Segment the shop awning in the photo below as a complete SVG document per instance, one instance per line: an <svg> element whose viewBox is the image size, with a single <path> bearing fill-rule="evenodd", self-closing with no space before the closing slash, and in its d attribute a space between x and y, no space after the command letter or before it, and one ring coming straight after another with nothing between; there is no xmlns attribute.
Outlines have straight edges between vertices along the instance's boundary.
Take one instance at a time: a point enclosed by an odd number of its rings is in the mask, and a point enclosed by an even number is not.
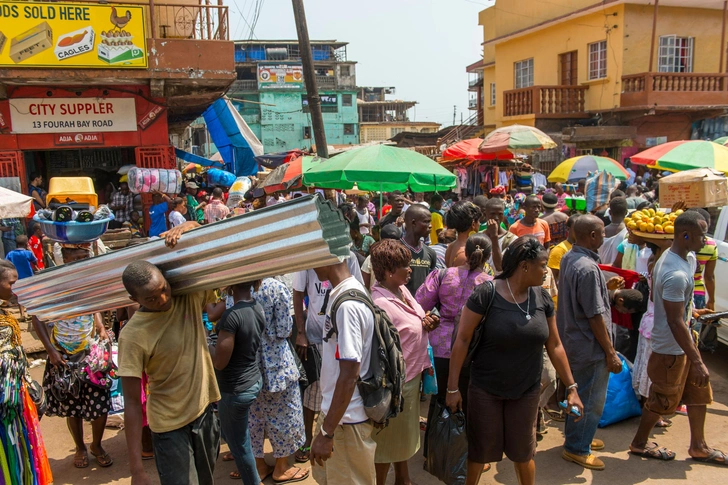
<svg viewBox="0 0 728 485"><path fill-rule="evenodd" d="M208 167L224 168L224 163L221 161L216 161L205 158L194 154L189 152L184 151L178 148L175 148L175 152L177 157L187 162L196 164L201 166Z"/></svg>
<svg viewBox="0 0 728 485"><path fill-rule="evenodd" d="M227 98L221 98L216 101L203 113L211 138L220 152L223 160L226 160L225 169L239 176L245 176L256 175L259 169L258 164L255 160L256 156L263 155L263 146L248 126L241 115Z"/></svg>

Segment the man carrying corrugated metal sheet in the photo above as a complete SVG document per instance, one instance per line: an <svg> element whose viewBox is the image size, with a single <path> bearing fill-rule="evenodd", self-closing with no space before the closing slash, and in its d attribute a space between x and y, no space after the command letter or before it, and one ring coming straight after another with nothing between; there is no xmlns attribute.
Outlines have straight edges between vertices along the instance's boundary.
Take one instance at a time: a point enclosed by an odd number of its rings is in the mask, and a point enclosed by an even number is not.
<svg viewBox="0 0 728 485"><path fill-rule="evenodd" d="M205 306L216 301L215 292L210 290L172 297L170 285L157 267L145 261L135 261L125 269L122 279L131 299L140 304L140 308L128 322L119 338L119 369L125 396L125 414L128 452L133 482L138 485L151 483L142 466L141 434L143 417L140 392L142 373L149 375L149 394L147 402L147 417L152 433L155 456L161 485L177 485L183 483L212 484L215 465L220 446L220 422L211 405L221 399L208 346L208 338L201 318ZM199 226L197 222L187 221L164 234L168 246L173 247L184 232Z"/></svg>

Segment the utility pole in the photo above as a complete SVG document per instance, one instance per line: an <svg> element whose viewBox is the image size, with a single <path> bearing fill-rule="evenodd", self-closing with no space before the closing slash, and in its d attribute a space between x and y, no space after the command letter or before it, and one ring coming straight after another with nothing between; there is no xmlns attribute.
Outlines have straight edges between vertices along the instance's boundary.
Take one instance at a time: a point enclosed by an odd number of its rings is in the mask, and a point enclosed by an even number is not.
<svg viewBox="0 0 728 485"><path fill-rule="evenodd" d="M292 0L293 9L299 43L299 47L302 63L304 81L306 86L309 110L310 112L317 155L324 158L328 157L327 145L321 109L321 104L320 97L318 93L310 43L308 32L303 0Z"/></svg>
<svg viewBox="0 0 728 485"><path fill-rule="evenodd" d="M453 127L456 123L457 107L458 106L454 105L453 118L453 123L452 121Z"/></svg>

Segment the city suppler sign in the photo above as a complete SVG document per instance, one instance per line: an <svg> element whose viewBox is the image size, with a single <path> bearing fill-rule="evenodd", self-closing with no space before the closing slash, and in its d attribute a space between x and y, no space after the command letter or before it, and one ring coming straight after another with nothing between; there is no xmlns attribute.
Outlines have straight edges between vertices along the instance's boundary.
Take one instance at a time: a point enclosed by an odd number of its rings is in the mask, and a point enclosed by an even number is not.
<svg viewBox="0 0 728 485"><path fill-rule="evenodd" d="M60 3L35 3L0 0L0 68L147 68L147 55L144 10L142 6L126 5L107 5Z"/></svg>
<svg viewBox="0 0 728 485"><path fill-rule="evenodd" d="M18 98L9 100L12 134L76 133L89 133L137 131L137 121L135 100L131 98Z"/></svg>

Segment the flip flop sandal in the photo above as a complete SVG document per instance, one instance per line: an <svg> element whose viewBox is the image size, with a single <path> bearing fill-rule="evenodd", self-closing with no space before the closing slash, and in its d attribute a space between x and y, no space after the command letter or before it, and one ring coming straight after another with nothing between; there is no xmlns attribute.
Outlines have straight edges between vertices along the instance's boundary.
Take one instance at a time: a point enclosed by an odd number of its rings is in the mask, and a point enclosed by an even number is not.
<svg viewBox="0 0 728 485"><path fill-rule="evenodd" d="M242 478L240 473L238 471L234 471L229 473L229 478L235 480L239 480Z"/></svg>
<svg viewBox="0 0 728 485"><path fill-rule="evenodd" d="M155 457L153 452L150 454L145 454L143 451L142 453L142 460L151 460Z"/></svg>
<svg viewBox="0 0 728 485"><path fill-rule="evenodd" d="M566 419L564 415L561 411L550 409L546 409L546 413L548 414L550 419L557 422L565 422Z"/></svg>
<svg viewBox="0 0 728 485"><path fill-rule="evenodd" d="M703 463L715 464L724 466L728 465L728 456L724 452L715 449L710 452L708 456L704 457L691 457L692 460L697 461Z"/></svg>
<svg viewBox="0 0 728 485"><path fill-rule="evenodd" d="M308 478L309 474L310 474L310 470L304 470L298 467L292 467L296 469L296 473L293 477L288 479L280 480L273 479L273 483L279 485L284 485L284 484L300 482ZM304 472L303 475L298 474L301 472Z"/></svg>
<svg viewBox="0 0 728 485"><path fill-rule="evenodd" d="M81 469L89 467L88 453L84 453L82 457L78 457L74 456L74 467L80 469ZM81 463L80 465L78 464Z"/></svg>
<svg viewBox="0 0 728 485"><path fill-rule="evenodd" d="M673 423L668 419L661 419L656 423L655 428L667 428L671 427Z"/></svg>
<svg viewBox="0 0 728 485"><path fill-rule="evenodd" d="M111 466L113 463L113 459L106 452L101 455L97 455L91 451L91 455L93 455L97 463L100 467L105 468Z"/></svg>
<svg viewBox="0 0 728 485"><path fill-rule="evenodd" d="M650 458L663 461L669 461L674 460L676 456L675 452L670 451L665 447L660 447L654 442L650 445L655 445L648 448L646 447L642 452L637 452L630 450L629 453L638 456L646 458Z"/></svg>
<svg viewBox="0 0 728 485"><path fill-rule="evenodd" d="M310 446L306 447L301 446L296 452L295 455L295 461L298 463L305 463L309 461L310 459L310 451L311 447Z"/></svg>
<svg viewBox="0 0 728 485"><path fill-rule="evenodd" d="M234 461L234 457L232 453L230 452L223 454L222 461L225 462L230 462Z"/></svg>

